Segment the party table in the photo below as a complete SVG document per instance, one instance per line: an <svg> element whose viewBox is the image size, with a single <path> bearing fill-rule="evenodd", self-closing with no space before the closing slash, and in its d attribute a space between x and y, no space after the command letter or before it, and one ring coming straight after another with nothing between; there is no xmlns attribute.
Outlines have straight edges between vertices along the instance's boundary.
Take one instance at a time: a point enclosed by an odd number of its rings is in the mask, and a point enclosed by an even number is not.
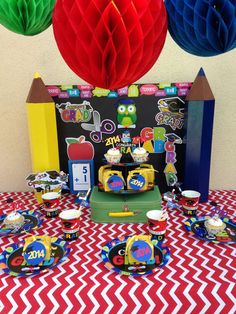
<svg viewBox="0 0 236 314"><path fill-rule="evenodd" d="M130 313L236 313L236 244L217 244L195 238L185 230L183 223L186 218L179 209L173 209L169 211L168 232L164 245L170 248L170 258L168 264L153 274L139 277L127 276L107 270L101 258L101 249L109 241L120 236L147 233L147 224L95 224L90 219L90 208L83 209L81 220L80 236L78 240L71 242L71 252L65 261L57 267L39 275L17 278L0 271L0 312L7 313ZM9 197L17 201L22 201L26 209L35 209L39 207L32 192L20 192L18 193L0 193L0 212L7 212L7 205L6 201ZM210 191L210 199L216 201L224 208L229 210L231 218L235 219L236 207L236 191L229 191ZM34 231L35 234L45 234L58 237L62 236L59 218L47 218L43 223L41 227ZM0 237L1 251L13 243L23 239L28 235L21 235ZM73 195L62 195L61 209L77 208ZM199 214L206 214L210 212L211 204L200 204Z"/></svg>

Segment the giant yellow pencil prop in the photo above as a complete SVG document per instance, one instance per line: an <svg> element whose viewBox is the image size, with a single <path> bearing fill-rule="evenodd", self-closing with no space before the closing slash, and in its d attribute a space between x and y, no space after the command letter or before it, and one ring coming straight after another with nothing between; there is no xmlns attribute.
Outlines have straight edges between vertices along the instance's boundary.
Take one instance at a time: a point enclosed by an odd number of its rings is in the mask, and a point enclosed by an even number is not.
<svg viewBox="0 0 236 314"><path fill-rule="evenodd" d="M59 159L58 146L57 129L55 108L55 104L52 99L47 90L39 74L36 73L26 102L28 119L29 134L30 140L31 150L32 168L33 172L41 172L47 170L55 170L59 171Z"/></svg>

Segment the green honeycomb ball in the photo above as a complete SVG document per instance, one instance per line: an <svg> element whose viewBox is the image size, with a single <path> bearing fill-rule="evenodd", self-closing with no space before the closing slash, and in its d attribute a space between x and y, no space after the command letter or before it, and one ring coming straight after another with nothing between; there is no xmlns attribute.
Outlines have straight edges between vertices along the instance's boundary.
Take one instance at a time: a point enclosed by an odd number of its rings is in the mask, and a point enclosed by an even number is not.
<svg viewBox="0 0 236 314"><path fill-rule="evenodd" d="M55 0L0 0L0 23L5 27L13 32L28 36L32 36L38 34L42 32L50 26L52 22L52 13L55 4Z"/></svg>

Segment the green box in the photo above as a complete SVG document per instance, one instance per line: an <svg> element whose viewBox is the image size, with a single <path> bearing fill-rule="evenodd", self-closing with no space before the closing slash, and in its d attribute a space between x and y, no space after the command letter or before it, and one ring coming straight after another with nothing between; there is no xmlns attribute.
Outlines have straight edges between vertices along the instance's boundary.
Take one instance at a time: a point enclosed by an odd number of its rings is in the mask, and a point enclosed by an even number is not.
<svg viewBox="0 0 236 314"><path fill-rule="evenodd" d="M91 213L91 218L94 222L103 223L136 223L147 222L146 213L150 210L156 209L159 210L161 209L161 195L158 186L155 186L153 190L145 192L141 192L136 194L128 194L130 195L108 193L99 191L97 185L93 189L90 199ZM123 213L125 208L127 208L128 212L136 212L138 213L132 216L116 217L110 217L109 213Z"/></svg>

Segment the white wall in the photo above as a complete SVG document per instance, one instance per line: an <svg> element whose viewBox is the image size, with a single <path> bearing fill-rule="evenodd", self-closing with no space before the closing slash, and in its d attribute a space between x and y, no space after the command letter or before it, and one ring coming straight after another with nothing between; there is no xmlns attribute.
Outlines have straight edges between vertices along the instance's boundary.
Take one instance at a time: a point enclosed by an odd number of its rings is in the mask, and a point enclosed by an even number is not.
<svg viewBox="0 0 236 314"><path fill-rule="evenodd" d="M21 191L28 190L24 179L31 171L30 151L27 126L25 102L35 70L40 72L45 84L75 84L84 83L67 66L60 55L55 43L51 27L43 33L33 37L25 37L11 32L0 26L0 37L1 41L0 52L1 61L0 74L0 180L0 191ZM236 101L236 61L236 49L221 56L206 58L195 57L183 51L168 37L162 53L155 65L139 82L193 81L200 67L203 67L210 84L216 100L213 141L210 188L235 189L236 185Z"/></svg>

